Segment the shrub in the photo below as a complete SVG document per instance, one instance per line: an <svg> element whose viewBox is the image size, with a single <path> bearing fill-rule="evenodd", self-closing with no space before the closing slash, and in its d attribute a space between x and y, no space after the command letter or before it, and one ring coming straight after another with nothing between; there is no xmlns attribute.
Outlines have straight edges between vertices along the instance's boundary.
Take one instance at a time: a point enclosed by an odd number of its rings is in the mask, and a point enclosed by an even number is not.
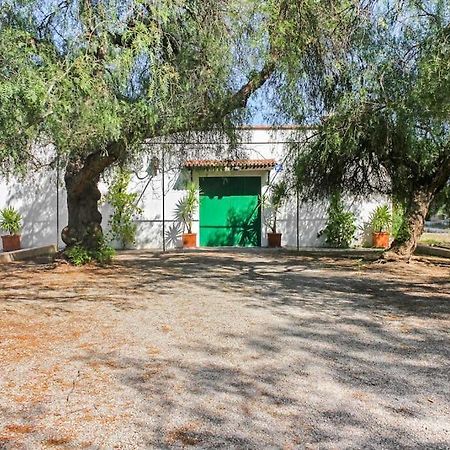
<svg viewBox="0 0 450 450"><path fill-rule="evenodd" d="M65 253L69 261L76 266L84 265L92 261L92 257L89 251L85 248L81 246L77 245L67 249Z"/></svg>
<svg viewBox="0 0 450 450"><path fill-rule="evenodd" d="M110 232L111 238L119 241L122 248L124 248L135 243L136 237L137 226L133 221L134 216L142 211L136 204L138 193L130 193L127 191L131 178L131 174L121 169L115 176L107 194L104 199L111 205L113 212L109 220Z"/></svg>
<svg viewBox="0 0 450 450"><path fill-rule="evenodd" d="M400 203L394 203L393 209L392 222L392 234L395 240L400 243L404 242L409 239L410 235L405 219L405 210L404 206Z"/></svg>
<svg viewBox="0 0 450 450"><path fill-rule="evenodd" d="M92 253L92 256L94 260L101 264L107 264L111 263L112 260L116 253L114 249L110 246L103 242L102 241L101 247L100 245L99 249Z"/></svg>
<svg viewBox="0 0 450 450"><path fill-rule="evenodd" d="M0 211L0 228L7 232L11 235L14 235L19 233L21 229L21 225L22 217L18 211L11 207L6 207Z"/></svg>
<svg viewBox="0 0 450 450"><path fill-rule="evenodd" d="M357 227L356 226L355 215L351 212L346 210L340 194L334 194L331 199L328 211L328 218L325 228L319 232L318 236L325 235L325 242L330 246L338 248L349 248L354 238Z"/></svg>
<svg viewBox="0 0 450 450"><path fill-rule="evenodd" d="M103 240L98 249L94 250L90 250L78 245L68 248L65 253L69 261L76 266L81 266L91 262L95 261L101 264L107 264L111 262L115 254L115 250L111 246L107 245Z"/></svg>

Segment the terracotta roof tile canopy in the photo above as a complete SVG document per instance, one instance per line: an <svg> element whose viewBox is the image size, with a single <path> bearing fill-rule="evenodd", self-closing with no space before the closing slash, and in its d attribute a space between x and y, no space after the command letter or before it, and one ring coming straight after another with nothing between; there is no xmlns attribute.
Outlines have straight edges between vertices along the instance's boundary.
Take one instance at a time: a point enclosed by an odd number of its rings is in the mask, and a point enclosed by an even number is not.
<svg viewBox="0 0 450 450"><path fill-rule="evenodd" d="M184 167L190 169L214 169L219 170L223 169L240 170L272 170L275 166L277 162L273 159L239 159L233 160L189 160L185 162Z"/></svg>

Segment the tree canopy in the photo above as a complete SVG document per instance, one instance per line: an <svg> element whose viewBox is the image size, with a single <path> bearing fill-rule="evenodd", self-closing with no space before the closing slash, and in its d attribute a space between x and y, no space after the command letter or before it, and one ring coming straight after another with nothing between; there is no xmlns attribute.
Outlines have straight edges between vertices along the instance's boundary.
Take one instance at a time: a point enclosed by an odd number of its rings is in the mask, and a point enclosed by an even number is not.
<svg viewBox="0 0 450 450"><path fill-rule="evenodd" d="M2 97L1 119L2 129L2 168L27 162L24 149L41 142L53 144L61 155L86 154L105 149L113 143L122 143L115 149L118 158L128 159L145 138L207 126L211 123L220 123L226 115L221 109L233 110L231 101L245 101L245 93L234 98L231 72L238 71L245 79L249 74L248 63L235 52L245 39L245 25L236 9L243 2L230 2L225 9L220 2L210 1L73 1L60 2L42 1L8 2L2 6L0 31L1 35L2 75L0 82ZM246 2L248 16L255 14L253 6Z"/></svg>
<svg viewBox="0 0 450 450"><path fill-rule="evenodd" d="M310 0L305 2L238 0L223 1L207 0L131 0L13 1L2 1L0 13L0 52L2 60L0 76L1 108L0 158L3 170L25 163L33 144L50 142L63 154L88 153L105 148L113 142L125 141L120 157L128 158L133 149L139 151L143 140L150 137L239 123L248 97L272 76L274 82L310 73L317 77L333 41L332 28L344 27L345 21L337 24L336 11L349 1L318 2Z"/></svg>
<svg viewBox="0 0 450 450"><path fill-rule="evenodd" d="M41 152L53 152L65 170L69 220L62 239L69 245L97 246L102 235L97 181L110 166L125 164L143 155L147 139L176 134L181 140L193 132L226 133L232 143L234 127L246 119L248 99L265 84L273 94L267 98L275 108L274 123L286 122L318 124L314 139L310 136L296 163L297 178L306 199L328 196L340 189L360 196L376 192L387 193L405 205L409 237L400 251L407 254L414 249L431 201L445 187L450 175L449 133L450 95L450 6L446 0L385 0L157 0L3 0L0 4L0 171L7 173L27 170Z"/></svg>
<svg viewBox="0 0 450 450"><path fill-rule="evenodd" d="M362 196L377 193L388 194L406 207L404 242L395 241L392 248L398 255L408 257L415 248L423 227L430 203L436 194L444 188L450 178L450 6L448 2L437 0L428 2L379 2L374 14L369 34L347 53L347 62L333 82L329 96L323 100L322 118L315 135L308 139L307 150L300 153L296 165L296 176L304 199L324 198L339 190Z"/></svg>
<svg viewBox="0 0 450 450"><path fill-rule="evenodd" d="M267 82L280 94L276 96L289 111L300 97L292 97L293 86L317 87L323 82L335 57L344 51L364 15L366 1L348 0L306 1L254 0L3 0L0 5L0 91L2 98L0 109L0 166L3 173L27 168L39 149L51 143L65 169L65 182L68 195L69 224L63 232L63 240L69 245L97 246L101 235L101 217L97 205L100 196L97 186L100 175L112 165L125 163L145 152L143 142L154 137L176 134L181 138L193 131L211 132L224 131L232 138L234 126L245 118L247 102L251 95Z"/></svg>

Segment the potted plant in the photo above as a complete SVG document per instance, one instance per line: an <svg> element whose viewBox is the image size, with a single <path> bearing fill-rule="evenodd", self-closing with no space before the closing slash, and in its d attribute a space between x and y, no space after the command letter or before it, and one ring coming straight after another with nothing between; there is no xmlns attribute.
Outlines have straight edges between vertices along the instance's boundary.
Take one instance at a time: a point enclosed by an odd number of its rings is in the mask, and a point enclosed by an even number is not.
<svg viewBox="0 0 450 450"><path fill-rule="evenodd" d="M388 205L383 205L377 207L373 212L371 216L369 221L372 231L372 243L373 247L378 248L388 248L389 246L390 231L389 231L392 224L392 216L390 211Z"/></svg>
<svg viewBox="0 0 450 450"><path fill-rule="evenodd" d="M192 223L199 204L199 186L194 182L188 182L186 189L186 194L179 202L177 206L178 211L178 215L183 224L182 244L184 248L195 248L197 244L197 234L192 232Z"/></svg>
<svg viewBox="0 0 450 450"><path fill-rule="evenodd" d="M22 219L20 213L12 207L6 207L0 211L0 228L10 234L1 236L2 240L3 247L3 251L8 252L21 249L21 238L19 234L21 227L21 221Z"/></svg>
<svg viewBox="0 0 450 450"><path fill-rule="evenodd" d="M270 216L267 225L271 231L267 233L268 243L268 247L273 248L277 248L281 247L281 240L282 234L277 232L277 221L279 212L282 206L287 198L288 191L287 182L284 180L282 180L272 186L268 202L268 206L270 210Z"/></svg>

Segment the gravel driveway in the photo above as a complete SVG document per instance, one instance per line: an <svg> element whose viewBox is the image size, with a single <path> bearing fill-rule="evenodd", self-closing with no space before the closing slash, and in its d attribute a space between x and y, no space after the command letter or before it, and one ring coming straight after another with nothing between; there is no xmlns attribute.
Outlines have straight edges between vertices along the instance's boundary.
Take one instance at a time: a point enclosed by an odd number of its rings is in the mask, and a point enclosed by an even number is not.
<svg viewBox="0 0 450 450"><path fill-rule="evenodd" d="M66 265L15 264L0 267L0 449L84 448L89 449L192 448L286 449L307 448L450 448L450 263L423 260L401 265L375 264L356 259L322 258L270 252L228 251L159 254L130 252L119 256L113 268L73 268Z"/></svg>

